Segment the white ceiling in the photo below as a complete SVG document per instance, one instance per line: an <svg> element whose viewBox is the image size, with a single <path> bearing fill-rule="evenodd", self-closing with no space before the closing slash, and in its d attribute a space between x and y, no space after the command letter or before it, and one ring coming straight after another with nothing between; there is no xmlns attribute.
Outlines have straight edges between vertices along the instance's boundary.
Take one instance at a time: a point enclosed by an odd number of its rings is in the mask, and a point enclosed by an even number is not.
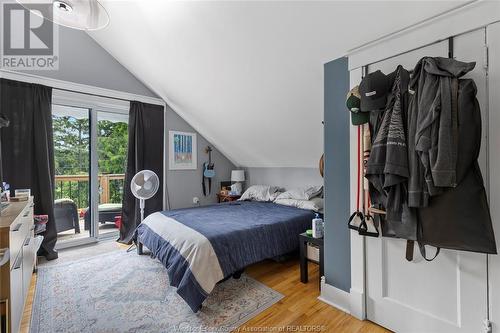
<svg viewBox="0 0 500 333"><path fill-rule="evenodd" d="M340 56L348 49L456 6L458 2L442 1L268 1L203 1L199 2L185 1L138 0L134 1L111 1L103 3L110 15L111 23L106 29L89 33L96 41L143 82L165 100L188 122L237 165L248 167L316 167L323 148L323 64Z"/></svg>

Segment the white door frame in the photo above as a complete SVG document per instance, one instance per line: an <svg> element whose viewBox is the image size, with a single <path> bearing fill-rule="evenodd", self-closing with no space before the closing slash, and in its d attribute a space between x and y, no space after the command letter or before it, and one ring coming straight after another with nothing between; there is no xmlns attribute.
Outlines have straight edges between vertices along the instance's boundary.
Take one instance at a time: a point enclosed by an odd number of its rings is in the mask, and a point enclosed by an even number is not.
<svg viewBox="0 0 500 333"><path fill-rule="evenodd" d="M362 77L362 67L404 53L471 31L481 28L500 21L500 1L485 1L477 0L466 4L403 29L351 50L345 55L349 58L350 86L354 86L360 82ZM351 269L350 314L362 320L366 319L366 290L365 239L354 232L351 232L350 240L351 244ZM350 134L351 206L351 210L355 211L357 151L357 129L351 125Z"/></svg>

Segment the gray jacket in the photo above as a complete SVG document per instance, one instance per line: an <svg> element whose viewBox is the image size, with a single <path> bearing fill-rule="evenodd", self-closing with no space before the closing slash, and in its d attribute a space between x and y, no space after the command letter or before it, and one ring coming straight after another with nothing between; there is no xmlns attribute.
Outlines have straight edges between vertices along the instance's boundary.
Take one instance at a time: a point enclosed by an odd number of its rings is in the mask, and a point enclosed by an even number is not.
<svg viewBox="0 0 500 333"><path fill-rule="evenodd" d="M388 220L401 222L403 204L406 203L406 184L409 175L408 164L405 122L406 100L409 78L409 73L402 66L398 66L395 72L389 75L389 80L392 80L392 88L388 98L387 105L382 117L380 126L376 126L371 122L372 129L379 127L373 133L373 139L370 156L366 168L366 177L372 185L371 197L374 204L381 204L386 210Z"/></svg>
<svg viewBox="0 0 500 333"><path fill-rule="evenodd" d="M410 207L427 207L429 202L429 197L442 193L444 187L455 187L457 183L456 174L457 153L458 145L457 131L458 125L456 108L452 107L452 101L456 104L456 98L452 98L452 94L458 94L452 87L453 79L457 79L473 69L475 62L467 63L448 58L433 57L424 57L419 61L414 70L413 76L410 82L409 89L413 95L410 99L408 114L408 130L409 162L410 174L408 187L408 201Z"/></svg>

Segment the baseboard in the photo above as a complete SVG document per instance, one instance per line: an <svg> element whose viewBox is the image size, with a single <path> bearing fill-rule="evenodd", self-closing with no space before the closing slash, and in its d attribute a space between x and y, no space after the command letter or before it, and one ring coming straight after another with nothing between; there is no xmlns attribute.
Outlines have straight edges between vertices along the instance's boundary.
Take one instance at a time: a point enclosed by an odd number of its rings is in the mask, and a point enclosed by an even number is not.
<svg viewBox="0 0 500 333"><path fill-rule="evenodd" d="M326 283L324 277L322 277L321 282L321 293L317 300L319 300L351 315L351 294Z"/></svg>
<svg viewBox="0 0 500 333"><path fill-rule="evenodd" d="M364 320L366 319L365 302L365 296L363 292L357 289L351 287L350 292L350 314L360 320Z"/></svg>

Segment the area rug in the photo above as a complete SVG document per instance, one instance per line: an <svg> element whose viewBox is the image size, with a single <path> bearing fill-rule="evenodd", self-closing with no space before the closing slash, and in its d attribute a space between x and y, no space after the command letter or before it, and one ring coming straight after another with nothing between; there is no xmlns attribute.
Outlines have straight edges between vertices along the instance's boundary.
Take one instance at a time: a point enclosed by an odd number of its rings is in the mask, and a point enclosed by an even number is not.
<svg viewBox="0 0 500 333"><path fill-rule="evenodd" d="M31 333L58 332L98 332L102 333L143 332L229 332L255 316L281 299L284 296L244 274L238 279L230 279L217 285L214 291L203 304L202 310L195 314L178 295L175 288L170 286L166 270L159 261L144 255L140 256L135 253L127 253L121 250L54 266L39 267L31 325Z"/></svg>

